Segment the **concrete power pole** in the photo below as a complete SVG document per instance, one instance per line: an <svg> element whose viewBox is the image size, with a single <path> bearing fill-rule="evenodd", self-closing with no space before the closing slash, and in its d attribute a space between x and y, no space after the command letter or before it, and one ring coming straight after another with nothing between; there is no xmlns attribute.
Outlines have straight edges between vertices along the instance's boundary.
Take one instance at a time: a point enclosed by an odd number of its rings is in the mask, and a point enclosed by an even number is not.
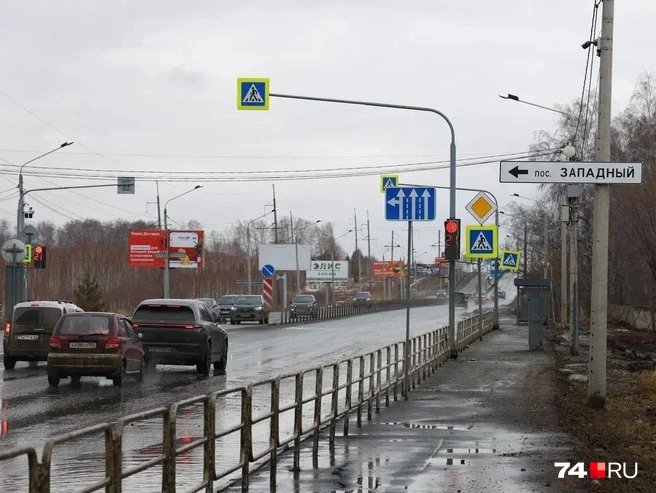
<svg viewBox="0 0 656 493"><path fill-rule="evenodd" d="M370 228L369 215L369 211L367 211L367 237L368 259L369 289L370 293L372 290L373 268L373 264L371 256L371 247Z"/></svg>
<svg viewBox="0 0 656 493"><path fill-rule="evenodd" d="M568 275L567 270L568 266L567 261L567 243L568 231L569 229L566 223L561 216L561 287L560 320L562 328L568 327L568 295L570 290L568 288ZM561 201L561 211L563 206L567 207L567 195L564 190Z"/></svg>
<svg viewBox="0 0 656 493"><path fill-rule="evenodd" d="M358 255L358 285L361 289L362 279L362 265L361 260L362 256L359 250L358 245L358 235L357 218L357 214L354 208L354 220L355 242L355 249Z"/></svg>
<svg viewBox="0 0 656 493"><path fill-rule="evenodd" d="M278 245L278 231L277 212L276 201L275 188L275 184L272 184L273 196L273 202L274 224L274 243Z"/></svg>
<svg viewBox="0 0 656 493"><path fill-rule="evenodd" d="M588 394L588 406L594 409L604 409L606 394L607 304L608 260L610 188L606 185L595 185L594 204L592 262L591 293L590 339ZM600 55L599 82L598 126L596 162L610 162L611 132L612 59L614 10L614 0L603 0L603 5L601 37L598 41L597 49Z"/></svg>

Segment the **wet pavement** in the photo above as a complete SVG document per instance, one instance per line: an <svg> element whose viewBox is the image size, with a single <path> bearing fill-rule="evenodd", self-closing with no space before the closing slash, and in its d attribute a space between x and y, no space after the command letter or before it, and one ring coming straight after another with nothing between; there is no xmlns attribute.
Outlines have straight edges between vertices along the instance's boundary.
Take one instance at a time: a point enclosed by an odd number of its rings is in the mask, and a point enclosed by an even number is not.
<svg viewBox="0 0 656 493"><path fill-rule="evenodd" d="M476 342L455 360L451 360L411 393L408 401L393 402L358 429L352 421L349 437L337 435L334 450L330 450L327 436L322 436L317 467L312 467L312 442L305 442L301 456L301 471L293 472L290 453L279 457L276 491L285 492L463 492L517 493L532 492L573 492L578 485L557 477L555 462L569 461L570 440L557 429L553 399L554 383L548 357L544 352L528 351L527 326L518 326L504 317L500 329L485 336L483 342ZM269 472L264 470L252 478L250 491L269 491Z"/></svg>

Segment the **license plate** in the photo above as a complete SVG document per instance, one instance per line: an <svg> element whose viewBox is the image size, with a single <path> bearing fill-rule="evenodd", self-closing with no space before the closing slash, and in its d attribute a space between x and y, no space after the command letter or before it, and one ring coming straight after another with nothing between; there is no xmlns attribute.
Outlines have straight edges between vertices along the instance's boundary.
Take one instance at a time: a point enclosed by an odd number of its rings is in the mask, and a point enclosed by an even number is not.
<svg viewBox="0 0 656 493"><path fill-rule="evenodd" d="M21 334L23 335L18 335L15 337L19 340L38 340L40 336L36 334Z"/></svg>
<svg viewBox="0 0 656 493"><path fill-rule="evenodd" d="M70 342L68 347L75 349L94 349L98 346L96 342Z"/></svg>
<svg viewBox="0 0 656 493"><path fill-rule="evenodd" d="M167 352L172 352L172 348L168 347L153 347L149 349L149 352L158 352L165 353L163 352L169 353Z"/></svg>

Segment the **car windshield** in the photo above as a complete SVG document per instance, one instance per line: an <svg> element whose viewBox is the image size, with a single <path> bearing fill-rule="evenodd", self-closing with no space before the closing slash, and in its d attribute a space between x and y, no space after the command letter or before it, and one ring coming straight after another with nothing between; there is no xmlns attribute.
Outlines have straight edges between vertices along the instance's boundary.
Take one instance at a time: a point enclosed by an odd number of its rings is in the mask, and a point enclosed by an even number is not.
<svg viewBox="0 0 656 493"><path fill-rule="evenodd" d="M370 297L370 293L368 292L359 292L354 296L357 298L368 298Z"/></svg>
<svg viewBox="0 0 656 493"><path fill-rule="evenodd" d="M143 305L138 307L133 316L133 320L146 321L164 321L187 322L195 322L194 312L190 307L177 305Z"/></svg>
<svg viewBox="0 0 656 493"><path fill-rule="evenodd" d="M235 303L236 305L257 306L261 305L262 303L259 297L255 296L253 297L241 297L237 299Z"/></svg>
<svg viewBox="0 0 656 493"><path fill-rule="evenodd" d="M294 297L293 302L294 303L311 303L315 300L313 300L313 296L309 295L302 295Z"/></svg>
<svg viewBox="0 0 656 493"><path fill-rule="evenodd" d="M234 304L237 299L239 298L238 296L230 295L226 295L221 297L220 297L218 301L218 304L223 305L230 305Z"/></svg>
<svg viewBox="0 0 656 493"><path fill-rule="evenodd" d="M19 307L14 310L13 321L13 329L19 331L22 329L29 330L36 328L48 328L51 330L54 328L62 314L62 310L59 308L33 307Z"/></svg>
<svg viewBox="0 0 656 493"><path fill-rule="evenodd" d="M57 333L61 335L109 335L110 331L110 317L101 315L77 315L75 316L64 316L64 317L60 326L57 330Z"/></svg>

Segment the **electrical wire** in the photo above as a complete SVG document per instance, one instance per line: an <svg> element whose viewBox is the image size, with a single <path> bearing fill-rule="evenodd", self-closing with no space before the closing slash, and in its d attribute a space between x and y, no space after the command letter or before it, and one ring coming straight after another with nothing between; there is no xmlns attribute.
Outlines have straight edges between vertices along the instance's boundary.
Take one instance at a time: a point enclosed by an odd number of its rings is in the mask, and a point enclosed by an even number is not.
<svg viewBox="0 0 656 493"><path fill-rule="evenodd" d="M574 134L574 142L577 142L577 139L583 113L583 106L585 97L586 85L589 71L592 78L592 72L590 68L591 60L593 64L594 56L594 44L590 44L588 47L583 81L576 127ZM599 2L600 4L601 0L593 0L593 7L590 31L588 42L592 43L595 32Z"/></svg>
<svg viewBox="0 0 656 493"><path fill-rule="evenodd" d="M78 219L66 214L49 205L42 199L33 196L31 199L39 203L48 209L52 211L73 221L77 221ZM79 219L83 219L83 217L78 215ZM68 211L66 211L72 214L75 214ZM63 209L61 210L67 210L65 209L61 208Z"/></svg>

